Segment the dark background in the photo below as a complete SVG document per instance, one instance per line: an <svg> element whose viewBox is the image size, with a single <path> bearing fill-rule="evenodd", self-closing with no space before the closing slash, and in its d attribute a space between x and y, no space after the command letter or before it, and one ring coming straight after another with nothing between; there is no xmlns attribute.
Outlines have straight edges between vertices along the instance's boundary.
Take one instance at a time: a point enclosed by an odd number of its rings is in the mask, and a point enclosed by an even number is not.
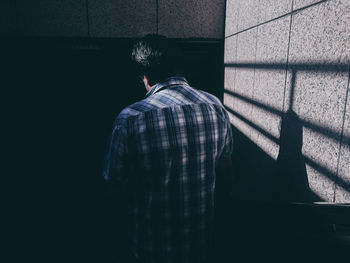
<svg viewBox="0 0 350 263"><path fill-rule="evenodd" d="M108 236L111 229L125 223L121 221L118 205L109 194L102 175L105 154L115 118L124 107L143 98L146 93L144 86L138 80L129 58L134 39L76 39L20 38L1 40L2 74L1 86L4 92L5 126L5 141L7 173L14 186L15 191L9 191L10 206L15 218L8 230L15 247L21 244L25 252L19 253L14 249L14 254L21 257L27 255L50 262L57 260L82 261L87 259L98 262L105 262L110 259L113 246ZM185 57L185 76L191 85L221 97L223 84L222 68L223 41L176 40Z"/></svg>
<svg viewBox="0 0 350 263"><path fill-rule="evenodd" d="M4 190L11 217L5 227L10 256L13 263L32 258L37 261L50 262L111 262L119 243L109 237L110 232L120 234L127 224L119 204L109 193L102 176L103 163L114 119L124 107L144 97L146 91L135 75L129 57L134 39L75 39L21 38L17 39L2 39L1 44L1 83L3 94L4 120L2 128L5 153L4 162L6 170L4 178L9 179L14 187ZM349 247L345 237L349 230L349 213L346 207L292 203L279 199L273 184L276 174L271 174L271 168L276 166L275 161L270 158L246 137L233 127L235 149L233 154L234 174L238 178L233 197L221 194L226 186L221 184L219 175L217 183L217 201L214 261L227 262L244 259L251 262L265 260L282 262L294 259L299 261L319 259L342 259ZM194 39L177 41L185 56L185 76L192 86L208 91L223 99L223 41ZM244 191L245 180L258 174L269 179L262 188L270 190L268 201L242 200L237 193Z"/></svg>

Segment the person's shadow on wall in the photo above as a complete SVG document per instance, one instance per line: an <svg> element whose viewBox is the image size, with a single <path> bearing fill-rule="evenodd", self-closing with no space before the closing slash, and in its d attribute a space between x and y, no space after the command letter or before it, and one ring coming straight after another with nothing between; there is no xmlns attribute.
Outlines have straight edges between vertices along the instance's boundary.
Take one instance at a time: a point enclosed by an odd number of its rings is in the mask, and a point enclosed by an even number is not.
<svg viewBox="0 0 350 263"><path fill-rule="evenodd" d="M302 153L303 139L303 127L299 117L293 110L289 109L282 117L280 136L280 145L279 154L276 162L277 166L276 168L278 184L278 196L280 201L293 202L310 202L321 201L321 199L310 189L304 157Z"/></svg>

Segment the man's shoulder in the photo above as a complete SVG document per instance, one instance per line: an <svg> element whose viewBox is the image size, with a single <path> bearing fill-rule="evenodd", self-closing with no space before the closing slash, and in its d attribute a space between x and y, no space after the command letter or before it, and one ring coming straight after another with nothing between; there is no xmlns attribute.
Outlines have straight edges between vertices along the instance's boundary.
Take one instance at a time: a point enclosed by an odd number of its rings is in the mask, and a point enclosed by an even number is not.
<svg viewBox="0 0 350 263"><path fill-rule="evenodd" d="M189 86L181 90L169 89L168 92L160 92L153 95L145 98L128 106L121 111L117 118L120 122L129 122L143 116L148 112L161 111L167 108L175 108L192 105L194 106L200 104L215 105L223 110L225 110L220 100L215 96L207 92ZM181 97L177 96L181 94Z"/></svg>
<svg viewBox="0 0 350 263"><path fill-rule="evenodd" d="M220 100L214 95L205 91L201 90L197 90L197 92L201 94L201 96L205 97L208 101L209 99L209 103L216 104L219 106L223 106Z"/></svg>
<svg viewBox="0 0 350 263"><path fill-rule="evenodd" d="M146 98L142 100L141 100L130 105L125 108L121 111L117 117L117 121L122 122L130 121L130 120L134 119L148 111L155 109L154 105L148 101L150 100Z"/></svg>

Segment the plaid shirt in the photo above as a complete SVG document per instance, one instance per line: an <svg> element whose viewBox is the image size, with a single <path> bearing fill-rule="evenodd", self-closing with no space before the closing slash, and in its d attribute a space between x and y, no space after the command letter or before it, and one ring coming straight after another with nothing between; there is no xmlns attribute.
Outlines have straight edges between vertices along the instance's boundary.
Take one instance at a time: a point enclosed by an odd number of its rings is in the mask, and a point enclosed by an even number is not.
<svg viewBox="0 0 350 263"><path fill-rule="evenodd" d="M228 116L221 103L216 97L205 92L191 88L183 77L173 77L164 82L156 84L146 95L145 99L129 106L120 113L116 120L104 171L104 178L129 194L130 206L133 215L132 250L135 256L143 262L204 262L210 250L214 202L215 174L216 165L221 157L230 155L232 151L232 135Z"/></svg>

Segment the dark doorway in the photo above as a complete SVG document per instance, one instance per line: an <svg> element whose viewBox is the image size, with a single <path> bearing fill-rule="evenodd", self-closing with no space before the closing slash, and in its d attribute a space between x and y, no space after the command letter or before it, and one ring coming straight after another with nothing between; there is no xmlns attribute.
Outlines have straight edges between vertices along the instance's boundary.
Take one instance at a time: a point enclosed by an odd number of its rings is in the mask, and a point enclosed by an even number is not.
<svg viewBox="0 0 350 263"><path fill-rule="evenodd" d="M23 219L23 231L28 231L28 248L32 237L43 243L43 251L40 255L52 262L52 255L65 258L72 255L68 261L88 259L97 262L108 262L110 256L106 252L109 245L106 235L109 219L105 194L106 190L102 174L102 169L107 145L115 118L124 107L143 98L145 90L134 74L129 58L134 39L37 39L21 38L17 39L3 39L1 49L2 63L5 69L1 82L8 99L5 105L10 129L7 142L9 155L17 156L10 165L17 175L23 176L22 182L18 185L19 201L28 207L26 203L35 204L36 209L30 207L29 212L37 217L48 218L39 222L35 220ZM223 77L223 41L183 40L176 40L184 53L186 78L193 87L205 90L219 97L222 97ZM35 201L25 201L29 198L34 197Z"/></svg>

